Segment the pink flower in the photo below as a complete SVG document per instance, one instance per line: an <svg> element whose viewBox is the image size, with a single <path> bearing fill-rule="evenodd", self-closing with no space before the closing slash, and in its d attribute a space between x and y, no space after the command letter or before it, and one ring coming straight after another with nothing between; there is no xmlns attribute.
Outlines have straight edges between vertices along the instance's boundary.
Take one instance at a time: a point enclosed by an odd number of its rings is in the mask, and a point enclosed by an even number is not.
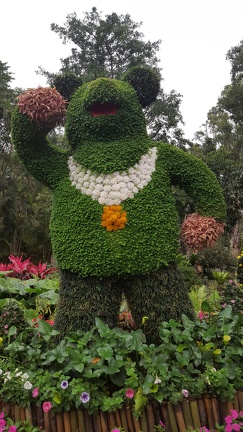
<svg viewBox="0 0 243 432"><path fill-rule="evenodd" d="M38 396L39 395L39 391L38 387L37 387L33 389L32 394L32 395L34 398Z"/></svg>
<svg viewBox="0 0 243 432"><path fill-rule="evenodd" d="M121 432L120 429L115 428L114 430L113 428L111 432Z"/></svg>
<svg viewBox="0 0 243 432"><path fill-rule="evenodd" d="M9 427L8 432L17 432L17 427L14 425L13 425Z"/></svg>
<svg viewBox="0 0 243 432"><path fill-rule="evenodd" d="M52 407L52 406L51 402L47 401L48 402L44 402L42 405L43 411L47 413Z"/></svg>
<svg viewBox="0 0 243 432"><path fill-rule="evenodd" d="M134 396L134 390L129 388L126 390L126 397L130 399L132 399Z"/></svg>
<svg viewBox="0 0 243 432"><path fill-rule="evenodd" d="M198 317L201 321L204 317L204 313L200 310L198 313Z"/></svg>
<svg viewBox="0 0 243 432"><path fill-rule="evenodd" d="M237 410L231 410L231 413L232 419L237 419L238 418L238 414Z"/></svg>
<svg viewBox="0 0 243 432"><path fill-rule="evenodd" d="M225 432L232 432L232 425L228 423L225 427Z"/></svg>
<svg viewBox="0 0 243 432"><path fill-rule="evenodd" d="M227 303L223 303L225 304L222 304L222 308L226 308L227 307Z"/></svg>
<svg viewBox="0 0 243 432"><path fill-rule="evenodd" d="M229 415L225 417L225 421L227 424L231 424L232 422L232 416Z"/></svg>
<svg viewBox="0 0 243 432"><path fill-rule="evenodd" d="M6 422L3 417L2 419L1 417L0 422L0 428L3 428L2 431L6 425Z"/></svg>
<svg viewBox="0 0 243 432"><path fill-rule="evenodd" d="M239 424L233 423L232 425L232 429L235 431L240 431L241 430L241 426Z"/></svg>

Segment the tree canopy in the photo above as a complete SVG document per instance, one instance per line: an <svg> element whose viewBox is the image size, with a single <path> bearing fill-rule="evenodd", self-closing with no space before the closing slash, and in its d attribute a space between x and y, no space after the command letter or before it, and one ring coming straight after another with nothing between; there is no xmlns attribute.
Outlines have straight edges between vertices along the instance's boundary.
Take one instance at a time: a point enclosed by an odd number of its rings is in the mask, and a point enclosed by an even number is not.
<svg viewBox="0 0 243 432"><path fill-rule="evenodd" d="M207 116L207 120L204 126L204 130L198 131L195 137L196 144L192 150L202 157L217 176L222 186L227 206L227 226L230 233L242 218L243 200L243 98L243 40L238 45L229 49L225 58L231 62L231 82L224 87L219 97L216 105L210 109Z"/></svg>
<svg viewBox="0 0 243 432"><path fill-rule="evenodd" d="M95 6L90 12L85 12L82 20L78 18L75 12L67 15L66 22L63 26L53 23L51 25L51 30L55 32L65 44L70 42L75 45L71 51L71 55L65 59L61 59L62 66L61 70L74 72L83 77L85 81L90 81L102 76L106 77L119 79L124 72L129 68L133 66L142 65L157 66L158 60L156 54L159 50L160 40L153 42L149 41L145 43L143 33L138 30L143 23L137 23L132 20L129 14L123 15L119 15L113 13L102 18L101 12L99 12Z"/></svg>

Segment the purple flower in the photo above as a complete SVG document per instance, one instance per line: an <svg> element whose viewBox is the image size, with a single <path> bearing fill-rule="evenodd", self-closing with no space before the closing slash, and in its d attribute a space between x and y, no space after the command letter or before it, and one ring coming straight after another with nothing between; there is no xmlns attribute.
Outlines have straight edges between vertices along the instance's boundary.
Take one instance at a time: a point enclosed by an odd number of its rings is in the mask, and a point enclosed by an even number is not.
<svg viewBox="0 0 243 432"><path fill-rule="evenodd" d="M89 402L90 398L90 397L89 393L85 392L83 392L80 397L80 399L82 403L86 403Z"/></svg>
<svg viewBox="0 0 243 432"><path fill-rule="evenodd" d="M182 392L183 396L187 398L189 395L189 391L185 389L183 389Z"/></svg>
<svg viewBox="0 0 243 432"><path fill-rule="evenodd" d="M61 383L61 387L62 389L66 389L67 388L69 384L67 380L63 380Z"/></svg>

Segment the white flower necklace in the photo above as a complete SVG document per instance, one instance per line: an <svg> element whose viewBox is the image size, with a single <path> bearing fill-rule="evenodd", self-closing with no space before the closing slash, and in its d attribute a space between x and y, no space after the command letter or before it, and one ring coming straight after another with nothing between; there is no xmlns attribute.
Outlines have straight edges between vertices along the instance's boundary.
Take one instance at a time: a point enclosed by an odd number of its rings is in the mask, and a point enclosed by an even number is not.
<svg viewBox="0 0 243 432"><path fill-rule="evenodd" d="M119 205L128 198L133 198L136 193L143 188L150 182L152 174L155 169L155 165L157 157L157 147L152 147L144 156L143 154L138 163L128 169L128 171L116 172L109 174L94 174L91 170L87 170L77 163L71 155L68 159L69 177L72 185L74 186L84 194L91 196L93 200L97 200L102 205Z"/></svg>

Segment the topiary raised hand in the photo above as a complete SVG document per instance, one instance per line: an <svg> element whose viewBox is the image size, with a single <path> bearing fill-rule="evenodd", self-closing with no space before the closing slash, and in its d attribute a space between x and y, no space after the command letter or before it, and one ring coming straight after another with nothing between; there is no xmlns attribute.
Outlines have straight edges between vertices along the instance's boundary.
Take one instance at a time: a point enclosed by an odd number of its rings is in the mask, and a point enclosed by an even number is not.
<svg viewBox="0 0 243 432"><path fill-rule="evenodd" d="M222 192L215 176L201 160L169 144L154 142L148 136L142 107L154 101L159 88L158 75L147 68L133 68L121 81L103 78L81 85L70 98L65 117L65 131L71 150L63 151L51 145L47 138L47 132L57 121L56 115L44 115L41 121L17 105L12 118L12 136L18 154L30 172L53 191L53 207L50 226L53 250L61 272L60 299L54 323L63 335L75 329L90 330L97 316L111 326L116 326L121 299L124 293L137 327L142 326L142 318L147 315L148 319L143 327L148 343L159 342L159 325L162 320L180 319L183 312L193 318L193 310L182 278L175 264L180 236L180 227L171 185L180 185L194 200L196 212L202 217L216 220L214 238L218 235L217 224L224 222L226 210ZM36 100L47 91L38 90L37 95L33 92L28 103L36 107ZM54 91L45 106L51 107L53 100ZM148 88L153 89L153 95L148 95Z"/></svg>

